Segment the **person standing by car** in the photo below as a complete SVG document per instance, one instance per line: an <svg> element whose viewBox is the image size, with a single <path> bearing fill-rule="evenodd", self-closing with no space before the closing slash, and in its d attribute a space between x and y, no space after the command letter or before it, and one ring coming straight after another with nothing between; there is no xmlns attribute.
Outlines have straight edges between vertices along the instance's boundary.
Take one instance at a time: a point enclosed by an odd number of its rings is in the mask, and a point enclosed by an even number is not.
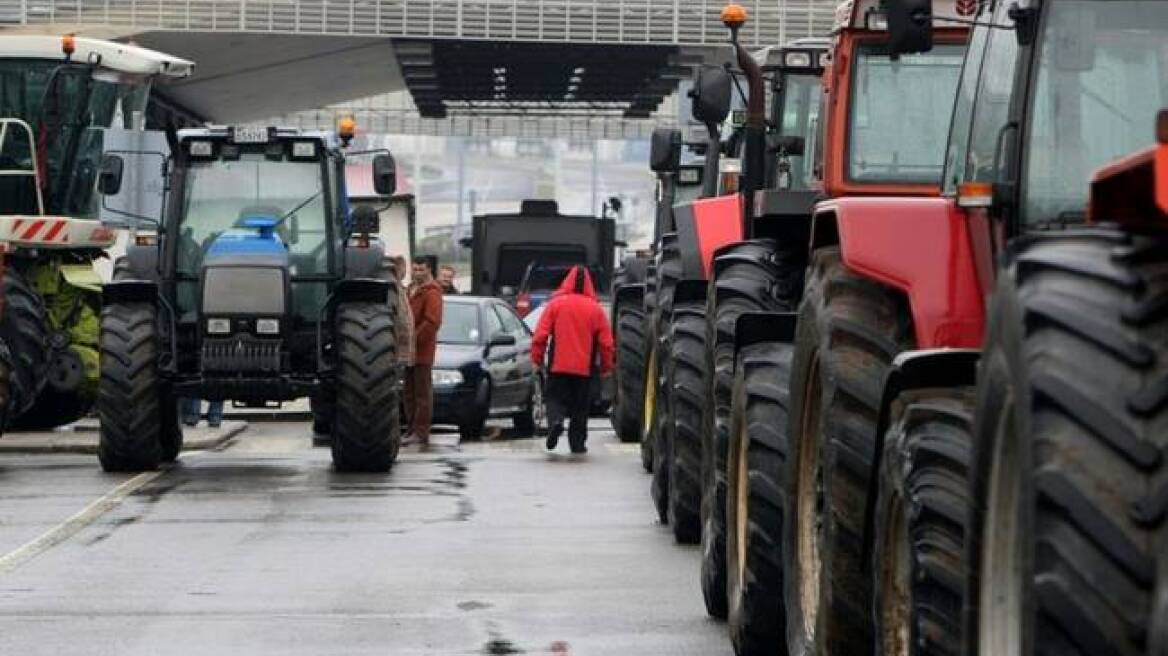
<svg viewBox="0 0 1168 656"><path fill-rule="evenodd" d="M414 361L407 374L405 388L405 401L410 427L405 443L419 443L423 449L429 446L433 402L432 389L432 368L434 364L438 332L442 322L443 304L441 287L434 278L429 262L423 257L415 257L412 268L412 283L409 290L409 304L414 324Z"/></svg>
<svg viewBox="0 0 1168 656"><path fill-rule="evenodd" d="M390 262L395 278L395 288L397 295L397 320L395 324L396 354L398 363L404 373L408 373L409 368L413 366L415 345L413 312L410 306L409 294L404 281L410 278L410 274L405 257L401 255L396 255L390 258Z"/></svg>
<svg viewBox="0 0 1168 656"><path fill-rule="evenodd" d="M574 266L567 274L557 291L548 303L538 324L532 344L531 355L534 366L542 370L549 347L547 387L549 434L546 448L554 450L564 430L564 419L570 419L569 440L572 453L586 454L587 424L591 402L590 385L594 364L599 361L600 375L607 375L613 369L614 353L614 340L606 315L598 301L592 278L586 267Z"/></svg>
<svg viewBox="0 0 1168 656"><path fill-rule="evenodd" d="M444 295L455 295L460 294L454 283L456 275L456 271L453 266L445 265L439 266L438 281Z"/></svg>

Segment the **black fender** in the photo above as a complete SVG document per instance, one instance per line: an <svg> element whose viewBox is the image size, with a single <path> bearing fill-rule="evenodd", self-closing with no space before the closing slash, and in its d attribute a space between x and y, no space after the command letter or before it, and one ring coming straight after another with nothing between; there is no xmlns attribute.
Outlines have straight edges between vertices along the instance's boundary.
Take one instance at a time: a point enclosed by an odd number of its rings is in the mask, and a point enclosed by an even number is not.
<svg viewBox="0 0 1168 656"><path fill-rule="evenodd" d="M869 475L868 507L865 516L864 539L864 558L870 556L875 527L875 512L874 501L878 493L879 475L885 442L885 436L890 424L893 403L902 393L931 388L949 388L976 385L977 371L981 351L977 349L932 349L903 352L896 357L884 379L871 468Z"/></svg>
<svg viewBox="0 0 1168 656"><path fill-rule="evenodd" d="M677 283L673 293L673 307L676 308L678 304L685 303L700 302L704 304L706 300L709 283L705 280L701 279L684 279Z"/></svg>
<svg viewBox="0 0 1168 656"><path fill-rule="evenodd" d="M102 286L102 303L105 305L142 302L154 304L158 301L159 287L157 283L151 280L129 280L125 281L117 281L106 283Z"/></svg>
<svg viewBox="0 0 1168 656"><path fill-rule="evenodd" d="M748 312L740 315L735 324L735 362L739 353L746 347L767 341L777 341L790 344L794 341L798 313L792 312Z"/></svg>
<svg viewBox="0 0 1168 656"><path fill-rule="evenodd" d="M393 282L385 280L370 278L356 278L354 279L345 279L338 282L333 291L333 304L357 302L384 303L388 301Z"/></svg>
<svg viewBox="0 0 1168 656"><path fill-rule="evenodd" d="M354 279L377 278L381 276L385 254L382 244L377 240L372 240L366 247L350 246L345 248L344 256L345 260L345 279Z"/></svg>
<svg viewBox="0 0 1168 656"><path fill-rule="evenodd" d="M155 245L139 245L135 243L127 244L125 255L125 261L130 272L136 280L159 282L159 269L159 247Z"/></svg>
<svg viewBox="0 0 1168 656"><path fill-rule="evenodd" d="M642 305L646 288L645 283L623 284L617 289L613 299L613 307L617 308L625 304Z"/></svg>

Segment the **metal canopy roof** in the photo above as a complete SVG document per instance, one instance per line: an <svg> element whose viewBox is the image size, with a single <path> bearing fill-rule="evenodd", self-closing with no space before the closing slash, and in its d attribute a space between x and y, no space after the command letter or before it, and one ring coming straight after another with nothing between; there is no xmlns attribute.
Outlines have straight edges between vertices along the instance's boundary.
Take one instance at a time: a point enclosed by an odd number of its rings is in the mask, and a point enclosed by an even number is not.
<svg viewBox="0 0 1168 656"><path fill-rule="evenodd" d="M423 118L443 118L454 114L493 115L603 115L646 118L661 105L664 98L675 91L679 80L690 76L677 47L633 44L605 45L535 42L460 40L396 40L394 45L403 78Z"/></svg>

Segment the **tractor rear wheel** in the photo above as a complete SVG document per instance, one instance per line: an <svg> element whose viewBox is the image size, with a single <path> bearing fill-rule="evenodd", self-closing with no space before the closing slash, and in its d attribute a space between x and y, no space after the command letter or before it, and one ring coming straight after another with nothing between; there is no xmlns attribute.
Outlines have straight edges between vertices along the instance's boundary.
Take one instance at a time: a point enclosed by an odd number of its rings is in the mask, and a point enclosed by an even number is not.
<svg viewBox="0 0 1168 656"><path fill-rule="evenodd" d="M941 656L961 653L965 571L963 559L966 519L970 507L968 469L972 439L972 388L918 390L903 394L894 402L891 426L886 435L880 466L872 553L873 609L876 656Z"/></svg>
<svg viewBox="0 0 1168 656"><path fill-rule="evenodd" d="M0 341L0 433L7 429L8 421L8 415L11 401L10 392L10 383L13 370L13 359L10 351L4 343Z"/></svg>
<svg viewBox="0 0 1168 656"><path fill-rule="evenodd" d="M616 389L616 402L613 412L619 439L626 444L642 440L642 426L647 361L646 352L648 345L645 322L645 313L639 305L621 304L617 311L617 335L618 355Z"/></svg>
<svg viewBox="0 0 1168 656"><path fill-rule="evenodd" d="M100 423L98 455L103 469L108 472L130 472L156 469L163 458L163 423L167 418L158 367L158 348L159 336L155 306L147 303L108 304L102 311L101 338L101 379L98 390L97 407Z"/></svg>
<svg viewBox="0 0 1168 656"><path fill-rule="evenodd" d="M13 367L10 380L10 400L9 419L13 422L31 408L46 383L50 351L49 346L49 321L44 301L17 269L10 267L4 271L2 284L4 304L3 310L0 314L0 338L8 347L13 359Z"/></svg>
<svg viewBox="0 0 1168 656"><path fill-rule="evenodd" d="M347 303L339 306L336 313L336 350L335 415L331 444L334 467L341 472L386 472L392 467L400 447L399 391L396 373L393 309L384 303Z"/></svg>
<svg viewBox="0 0 1168 656"><path fill-rule="evenodd" d="M970 620L966 627L966 654L1080 655L1164 653L1164 579L1168 566L1168 316L1168 240L1138 237L1106 229L1088 229L1036 240L1018 251L999 280L990 309L986 343L977 388L972 471L974 507L967 544Z"/></svg>
<svg viewBox="0 0 1168 656"><path fill-rule="evenodd" d="M670 349L670 340L673 305L673 293L681 277L682 267L677 233L662 235L656 271L656 295L652 320L654 333L653 342L655 369L649 373L654 376L654 393L646 401L652 400L652 431L649 435L651 442L653 473L651 494L662 523L668 523L669 515L670 482L672 451L670 442L672 435L672 417L669 405L669 382L667 378Z"/></svg>
<svg viewBox="0 0 1168 656"><path fill-rule="evenodd" d="M769 239L757 239L734 244L719 253L715 263L715 275L707 301L707 356L712 373L706 397L712 405L703 435L707 443L703 446L703 534L702 587L708 613L715 617L727 617L731 603L741 608L748 604L743 599L728 601L727 560L727 465L731 439L731 409L736 357L735 329L738 318L744 313L794 311L801 290L806 261L805 247L781 250L779 242ZM771 594L781 596L781 579L759 580L752 584L757 589L769 589ZM766 524L769 519L754 518L751 513L756 507L746 503L742 520L752 524ZM774 545L779 544L781 526L768 526L759 530L773 533ZM744 441L739 447L743 457L750 458L753 452ZM785 378L781 382L785 389L787 382ZM743 592L738 586L734 593Z"/></svg>
<svg viewBox="0 0 1168 656"><path fill-rule="evenodd" d="M705 338L705 302L697 302L674 306L673 314L667 389L670 396L669 406L672 411L669 464L670 469L669 520L677 541L682 544L697 544L702 540L701 509L702 428L709 401L705 397L708 377Z"/></svg>
<svg viewBox="0 0 1168 656"><path fill-rule="evenodd" d="M785 638L786 615L783 599L784 574L781 561L781 541L785 513L779 476L790 450L787 428L788 412L785 382L789 376L793 348L790 344L776 341L747 345L738 356L731 396L728 484L725 512L729 527L725 547L727 588L723 595L727 600L730 638L738 656L786 654Z"/></svg>
<svg viewBox="0 0 1168 656"><path fill-rule="evenodd" d="M895 355L913 347L911 317L902 295L851 272L843 263L839 247L819 249L812 257L807 290L798 318L791 384L792 439L783 472L784 498L789 505L784 522L783 555L788 641L790 652L840 656L867 652L872 641L871 578L863 552L864 529L869 508L869 488L883 384Z"/></svg>

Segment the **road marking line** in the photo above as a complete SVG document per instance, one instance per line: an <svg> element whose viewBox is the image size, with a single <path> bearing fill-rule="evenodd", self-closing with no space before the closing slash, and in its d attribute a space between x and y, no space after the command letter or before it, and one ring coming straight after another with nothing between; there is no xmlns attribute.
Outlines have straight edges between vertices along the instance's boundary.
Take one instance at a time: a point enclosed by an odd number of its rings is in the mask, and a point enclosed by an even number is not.
<svg viewBox="0 0 1168 656"><path fill-rule="evenodd" d="M142 473L125 481L72 516L35 539L0 557L0 576L12 571L50 549L64 542L91 524L97 519L120 504L124 499L165 473L166 469Z"/></svg>

